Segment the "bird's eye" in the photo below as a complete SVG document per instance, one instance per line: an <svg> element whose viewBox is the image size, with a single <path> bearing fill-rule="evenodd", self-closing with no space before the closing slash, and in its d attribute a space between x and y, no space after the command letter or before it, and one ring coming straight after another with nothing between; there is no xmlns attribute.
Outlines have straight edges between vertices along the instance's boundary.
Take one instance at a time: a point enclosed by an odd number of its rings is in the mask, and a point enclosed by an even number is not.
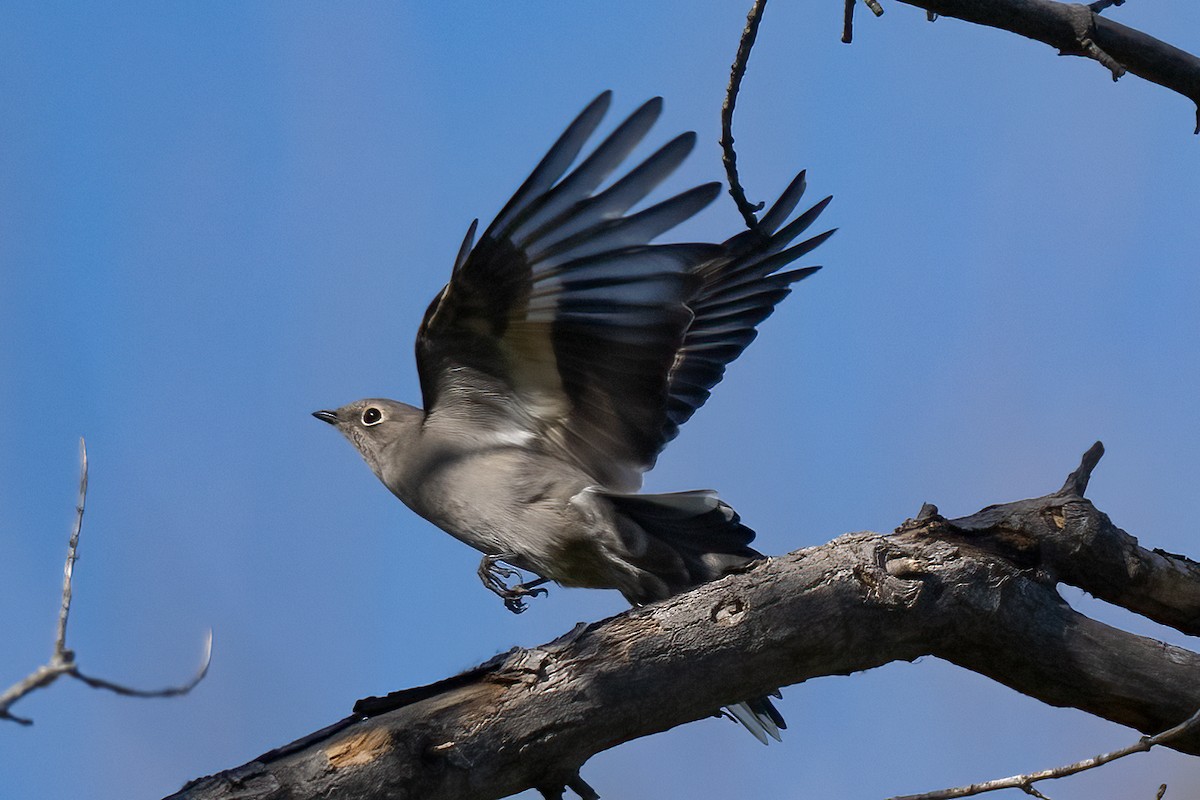
<svg viewBox="0 0 1200 800"><path fill-rule="evenodd" d="M376 425L382 421L382 414L378 408L372 407L368 407L363 411L361 419L363 424L367 426Z"/></svg>

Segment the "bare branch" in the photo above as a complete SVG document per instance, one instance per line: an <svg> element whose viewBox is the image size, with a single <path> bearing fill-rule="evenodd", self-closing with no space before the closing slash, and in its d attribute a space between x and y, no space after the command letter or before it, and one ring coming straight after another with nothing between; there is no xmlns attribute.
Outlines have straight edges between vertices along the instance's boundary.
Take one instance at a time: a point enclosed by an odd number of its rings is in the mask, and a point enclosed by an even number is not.
<svg viewBox="0 0 1200 800"><path fill-rule="evenodd" d="M1104 451L1099 441L1085 453L1079 466L1056 493L1038 498L989 507L966 517L948 521L938 515L935 507L923 508L919 517L900 526L899 532L970 544L1021 566L1039 569L1047 582L1060 581L1081 589L1094 596L1191 635L1200 635L1200 563L1182 555L1142 547L1137 539L1120 528L1082 496L1092 472Z"/></svg>
<svg viewBox="0 0 1200 800"><path fill-rule="evenodd" d="M1116 22L1097 13L1112 4L1102 0L1090 5L1041 0L899 0L904 3L922 8L931 14L954 17L965 21L1006 30L1048 44L1064 55L1077 55L1090 57L1105 65L1115 79L1126 70L1144 79L1161 85L1190 99L1197 107L1196 133L1200 134L1200 58L1147 34Z"/></svg>
<svg viewBox="0 0 1200 800"><path fill-rule="evenodd" d="M1181 724L1154 736L1143 736L1136 742L1126 747L1056 768L974 784L918 794L898 796L889 800L950 800L1004 789L1017 788L1040 797L1033 788L1034 783L1045 780L1058 779L1091 769L1135 753L1148 751L1154 746L1166 743L1188 732L1200 723L1200 709ZM1165 792L1165 785L1159 789L1159 799Z"/></svg>
<svg viewBox="0 0 1200 800"><path fill-rule="evenodd" d="M88 483L88 464L85 441L80 438L80 483L75 519L69 541L68 552L65 563L62 597L56 628L54 647L50 660L10 687L0 697L0 719L7 719L23 725L31 725L33 720L13 715L10 709L16 701L38 689L47 687L64 675L75 678L94 688L105 689L122 695L141 697L166 697L189 693L206 675L211 661L212 631L208 632L202 664L195 675L187 682L179 686L150 691L131 688L102 679L85 675L79 671L74 652L66 647L66 632L73 591L73 576L82 526Z"/></svg>
<svg viewBox="0 0 1200 800"><path fill-rule="evenodd" d="M39 667L23 679L10 687L0 697L0 719L8 719L22 725L31 725L33 720L12 714L10 710L11 705L21 698L35 690L48 686L69 670L70 664L56 663L53 659L46 664Z"/></svg>
<svg viewBox="0 0 1200 800"><path fill-rule="evenodd" d="M358 702L352 716L237 768L194 782L172 797L178 800L337 797L347 800L373 798L382 785L398 796L462 800L496 799L531 787L554 799L570 788L589 798L577 771L594 754L623 742L715 714L724 705L818 676L853 672L932 654L1052 705L1074 707L1150 734L1164 731L1200 704L1200 654L1106 626L1071 609L1054 589L1054 568L1039 563L1039 555L1057 559L1058 549L1021 545L1051 533L1069 538L1104 516L1085 499L1055 494L991 507L963 519L945 520L927 505L921 519L890 536L862 533L758 563L746 571L592 625L585 625L542 647L511 650L468 672L425 686ZM1145 740L1200 755L1200 726L1185 726ZM1081 560L1101 561L1122 555L1102 548L1078 555ZM1099 449L1093 447L1076 476L1093 468Z"/></svg>
<svg viewBox="0 0 1200 800"><path fill-rule="evenodd" d="M732 131L733 114L741 84L767 0L755 0L747 18L747 23L740 40L738 50L731 69L731 75L722 109L722 137L720 142L723 152L722 157L729 183L729 191L748 229L757 231L760 227L755 213L764 207L764 203L750 204L739 179L737 168L737 158Z"/></svg>

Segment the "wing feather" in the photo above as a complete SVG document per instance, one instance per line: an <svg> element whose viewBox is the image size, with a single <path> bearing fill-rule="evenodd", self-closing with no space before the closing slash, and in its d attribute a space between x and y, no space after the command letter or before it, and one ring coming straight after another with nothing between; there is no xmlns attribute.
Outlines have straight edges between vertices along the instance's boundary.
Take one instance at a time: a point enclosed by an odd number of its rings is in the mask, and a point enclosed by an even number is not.
<svg viewBox="0 0 1200 800"><path fill-rule="evenodd" d="M698 186L640 210L631 212L682 163L695 144L695 134L680 135L601 188L624 164L662 113L660 97L636 109L572 169L606 112L612 96L605 91L571 123L476 242L473 222L456 257L451 279L429 306L417 338L417 359L428 424L445 424L470 433L491 426L528 433L529 445L580 466L601 485L617 491L633 491L676 431L706 400L726 368L754 339L757 327L798 281L815 271L816 267L779 271L823 242L831 231L791 244L823 211L828 198L788 222L805 190L805 174L797 175L763 217L761 230L744 232L721 244L658 244L653 241L711 204L721 189L717 183Z"/></svg>
<svg viewBox="0 0 1200 800"><path fill-rule="evenodd" d="M802 170L761 218L759 231L746 231L725 242L722 256L697 268L703 284L690 304L695 316L673 363L669 380L668 418L661 432L663 446L676 436L679 428L707 401L713 387L723 378L726 367L741 354L757 336L757 327L790 292L792 284L818 271L819 266L776 272L823 243L834 231L827 231L788 248L791 241L808 229L833 198L826 197L785 225L806 190L806 173Z"/></svg>

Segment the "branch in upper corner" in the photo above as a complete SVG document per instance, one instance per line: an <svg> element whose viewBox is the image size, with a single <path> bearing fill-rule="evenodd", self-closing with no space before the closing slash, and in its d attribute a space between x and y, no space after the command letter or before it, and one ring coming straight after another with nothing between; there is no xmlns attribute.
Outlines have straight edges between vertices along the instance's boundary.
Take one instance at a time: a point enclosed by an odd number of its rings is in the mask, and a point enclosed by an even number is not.
<svg viewBox="0 0 1200 800"><path fill-rule="evenodd" d="M196 674L184 684L159 690L141 690L85 675L79 671L74 652L66 648L66 631L72 598L73 575L84 513L88 481L88 466L85 442L81 437L80 444L81 473L76 513L65 563L61 605L57 621L54 648L49 661L9 688L0 697L0 719L7 719L23 725L31 725L33 720L13 715L10 709L15 702L35 690L49 686L63 675L73 677L94 688L106 689L122 695L142 697L163 697L187 694L206 676L211 661L212 631L208 633L202 663Z"/></svg>
<svg viewBox="0 0 1200 800"><path fill-rule="evenodd" d="M1097 14L1096 2L1090 6L1046 0L994 0L985 4L974 0L900 0L906 3L936 14L1009 31L1050 45L1064 55L1081 55L1090 57L1105 65L1115 77L1121 68L1189 98L1197 107L1196 133L1200 134L1200 58L1149 35Z"/></svg>
<svg viewBox="0 0 1200 800"><path fill-rule="evenodd" d="M738 50L731 69L731 75L722 109L722 137L720 142L723 152L722 158L729 182L729 191L748 228L757 231L759 227L756 213L766 205L761 201L756 204L750 203L740 182L737 169L737 159L732 132L733 115L737 97L767 0L755 0L747 18L747 23L740 40Z"/></svg>
<svg viewBox="0 0 1200 800"><path fill-rule="evenodd" d="M889 800L950 800L1005 789L1016 788L1039 797L1043 796L1032 787L1034 783L1046 780L1062 778L1101 766L1134 753L1145 752L1157 745L1166 743L1185 734L1200 723L1200 709L1184 722L1155 736L1144 736L1129 746L1070 764L1042 771L925 793L895 797ZM1161 799L1165 786L1158 791Z"/></svg>

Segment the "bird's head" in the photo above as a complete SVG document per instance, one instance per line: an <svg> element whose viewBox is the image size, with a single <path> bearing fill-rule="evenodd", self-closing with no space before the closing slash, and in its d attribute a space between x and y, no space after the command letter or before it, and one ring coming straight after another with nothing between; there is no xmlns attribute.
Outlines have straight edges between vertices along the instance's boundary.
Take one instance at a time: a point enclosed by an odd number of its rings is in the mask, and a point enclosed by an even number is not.
<svg viewBox="0 0 1200 800"><path fill-rule="evenodd" d="M322 410L313 412L313 416L336 427L356 448L373 471L387 485L389 468L398 455L397 448L401 449L418 434L424 412L406 404L386 399L373 398L356 401L335 410Z"/></svg>

